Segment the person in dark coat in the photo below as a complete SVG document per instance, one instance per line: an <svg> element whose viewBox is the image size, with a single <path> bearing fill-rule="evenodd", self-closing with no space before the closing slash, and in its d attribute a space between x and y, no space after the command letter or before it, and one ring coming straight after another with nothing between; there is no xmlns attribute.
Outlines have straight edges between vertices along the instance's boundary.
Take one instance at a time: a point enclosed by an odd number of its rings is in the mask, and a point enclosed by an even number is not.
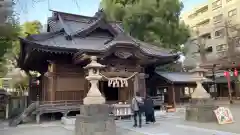
<svg viewBox="0 0 240 135"><path fill-rule="evenodd" d="M154 109L154 105L153 100L150 96L146 96L145 100L144 101L144 107L146 120L146 124L150 123L148 122L153 122L154 123L155 122Z"/></svg>

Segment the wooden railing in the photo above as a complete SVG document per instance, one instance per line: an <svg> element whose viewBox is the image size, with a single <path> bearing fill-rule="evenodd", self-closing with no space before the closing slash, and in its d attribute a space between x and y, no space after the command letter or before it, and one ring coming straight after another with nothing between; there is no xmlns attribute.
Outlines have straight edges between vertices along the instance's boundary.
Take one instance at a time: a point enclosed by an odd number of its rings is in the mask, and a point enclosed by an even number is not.
<svg viewBox="0 0 240 135"><path fill-rule="evenodd" d="M42 109L47 108L45 109L57 108L61 108L65 106L67 107L65 108L74 107L72 108L80 107L81 104L83 104L83 101L69 100L62 100L60 101L36 101L39 109L41 108ZM111 107L112 111L111 111L114 116L121 119L123 117L130 116L132 115L131 106L130 104L124 103L117 103L117 101L109 101L105 103L111 105Z"/></svg>
<svg viewBox="0 0 240 135"><path fill-rule="evenodd" d="M52 107L65 106L78 106L82 104L83 104L83 102L79 100L80 101L72 100L63 100L61 101L39 101L39 107L41 108L45 107L44 108L50 107L48 108Z"/></svg>
<svg viewBox="0 0 240 135"><path fill-rule="evenodd" d="M32 103L37 102L39 102L39 105L54 105L52 106L57 105L66 105L77 104L81 104L79 105L83 104L83 101L81 100L60 100L56 101L32 101ZM106 104L112 105L110 104L115 104L118 102L116 101L107 101Z"/></svg>
<svg viewBox="0 0 240 135"><path fill-rule="evenodd" d="M38 104L35 103L33 103L29 105L28 108L25 109L21 114L9 121L9 126L16 126L21 123L22 119L23 121L24 119L25 118L31 114L32 112L36 110L36 105Z"/></svg>

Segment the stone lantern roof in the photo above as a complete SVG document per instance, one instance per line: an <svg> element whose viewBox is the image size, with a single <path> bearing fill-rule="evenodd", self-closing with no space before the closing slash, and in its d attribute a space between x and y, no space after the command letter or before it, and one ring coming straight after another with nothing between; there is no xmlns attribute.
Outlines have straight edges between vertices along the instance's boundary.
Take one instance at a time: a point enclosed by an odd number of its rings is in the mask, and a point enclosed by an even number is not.
<svg viewBox="0 0 240 135"><path fill-rule="evenodd" d="M198 63L196 67L196 68L193 69L189 71L189 72L193 74L194 78L193 76L194 80L198 81L196 80L202 80L207 79L205 77L205 73L209 72L207 71L209 70L200 67Z"/></svg>
<svg viewBox="0 0 240 135"><path fill-rule="evenodd" d="M89 63L85 68L84 66L85 69L94 68L103 68L106 66L104 65L103 65L97 62L97 57L95 56L91 56L90 59L91 59L91 63Z"/></svg>
<svg viewBox="0 0 240 135"><path fill-rule="evenodd" d="M197 73L201 72L205 73L209 71L208 70L200 67L199 64L196 66L197 67L189 71L189 72L193 73Z"/></svg>

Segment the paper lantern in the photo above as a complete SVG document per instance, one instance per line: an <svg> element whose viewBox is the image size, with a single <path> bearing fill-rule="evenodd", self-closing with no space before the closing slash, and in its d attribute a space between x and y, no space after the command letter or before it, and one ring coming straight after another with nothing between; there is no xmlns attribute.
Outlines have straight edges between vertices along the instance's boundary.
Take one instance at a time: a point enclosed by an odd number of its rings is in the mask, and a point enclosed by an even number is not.
<svg viewBox="0 0 240 135"><path fill-rule="evenodd" d="M236 68L235 68L234 72L234 76L238 77L236 76L238 76L238 72Z"/></svg>
<svg viewBox="0 0 240 135"><path fill-rule="evenodd" d="M228 71L224 71L224 75L225 77L229 76L229 72Z"/></svg>

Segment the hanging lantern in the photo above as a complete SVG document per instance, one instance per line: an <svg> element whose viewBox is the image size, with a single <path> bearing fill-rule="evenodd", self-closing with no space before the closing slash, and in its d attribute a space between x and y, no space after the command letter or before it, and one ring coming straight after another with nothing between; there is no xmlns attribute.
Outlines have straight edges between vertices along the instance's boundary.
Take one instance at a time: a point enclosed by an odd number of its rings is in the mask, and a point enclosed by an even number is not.
<svg viewBox="0 0 240 135"><path fill-rule="evenodd" d="M225 77L229 76L229 72L228 71L224 71L224 75Z"/></svg>
<svg viewBox="0 0 240 135"><path fill-rule="evenodd" d="M234 72L234 76L237 77L238 76L238 72L236 68L235 68Z"/></svg>

